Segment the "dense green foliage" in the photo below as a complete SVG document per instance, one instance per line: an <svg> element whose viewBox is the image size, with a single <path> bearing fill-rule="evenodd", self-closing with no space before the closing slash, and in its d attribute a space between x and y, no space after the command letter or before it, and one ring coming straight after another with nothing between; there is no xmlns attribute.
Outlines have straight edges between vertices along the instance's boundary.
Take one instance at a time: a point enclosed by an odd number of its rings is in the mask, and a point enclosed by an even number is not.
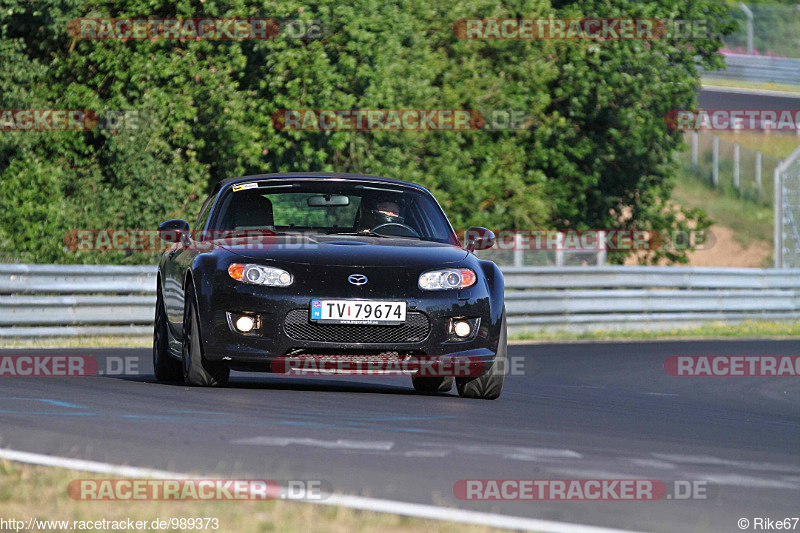
<svg viewBox="0 0 800 533"><path fill-rule="evenodd" d="M177 217L193 220L210 186L224 177L265 172L315 170L364 172L418 182L431 188L458 229L478 224L496 228L674 228L705 223L696 212L679 213L668 206L674 152L682 145L680 134L666 128L662 117L670 109L696 107L697 67L719 68L718 39L687 41L464 41L455 37L452 23L460 18L581 16L704 19L715 34L729 31L729 8L707 0L589 1L571 2L474 0L449 4L415 0L387 3L379 0L299 2L263 0L0 0L0 109L137 109L147 113L147 128L136 130L69 132L0 132L0 254L35 262L149 262L153 255L65 251L62 236L72 228L153 228L162 220ZM324 39L252 41L73 41L66 24L76 17L149 17L283 17L324 21ZM269 116L282 108L352 109L417 108L526 110L528 119L526 130L443 132L291 132L275 130Z"/></svg>

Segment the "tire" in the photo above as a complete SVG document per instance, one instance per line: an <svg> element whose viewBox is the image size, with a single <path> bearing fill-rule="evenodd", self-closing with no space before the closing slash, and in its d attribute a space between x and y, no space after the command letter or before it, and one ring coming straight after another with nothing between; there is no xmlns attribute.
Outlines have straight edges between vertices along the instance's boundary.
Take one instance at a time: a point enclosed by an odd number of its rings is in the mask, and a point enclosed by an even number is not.
<svg viewBox="0 0 800 533"><path fill-rule="evenodd" d="M504 383L505 371L507 360L507 328L505 312L504 310L501 323L501 331L497 351L494 362L489 370L480 376L473 378L455 378L456 386L459 396L467 398L493 400L498 398L501 395Z"/></svg>
<svg viewBox="0 0 800 533"><path fill-rule="evenodd" d="M229 379L230 370L224 364L206 361L202 353L202 346L193 285L189 281L185 295L183 329L182 356L182 368L183 378L186 385L216 387L226 385Z"/></svg>
<svg viewBox="0 0 800 533"><path fill-rule="evenodd" d="M415 390L427 393L445 392L449 392L452 388L454 384L454 379L452 376L436 377L418 377L412 376L412 383Z"/></svg>
<svg viewBox="0 0 800 533"><path fill-rule="evenodd" d="M153 352L153 362L154 374L157 381L164 382L182 381L183 376L181 363L169 354L168 345L168 326L164 306L163 298L160 286L157 289L157 298L154 323Z"/></svg>

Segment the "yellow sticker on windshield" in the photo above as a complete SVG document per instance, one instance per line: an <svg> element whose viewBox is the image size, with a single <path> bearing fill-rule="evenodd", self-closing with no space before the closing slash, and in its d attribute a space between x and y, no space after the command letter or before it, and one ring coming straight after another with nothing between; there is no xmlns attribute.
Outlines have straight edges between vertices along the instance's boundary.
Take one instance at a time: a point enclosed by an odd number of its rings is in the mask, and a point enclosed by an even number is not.
<svg viewBox="0 0 800 533"><path fill-rule="evenodd" d="M248 183L244 184L234 185L232 189L235 192L240 192L238 191L246 190L259 187L257 183Z"/></svg>

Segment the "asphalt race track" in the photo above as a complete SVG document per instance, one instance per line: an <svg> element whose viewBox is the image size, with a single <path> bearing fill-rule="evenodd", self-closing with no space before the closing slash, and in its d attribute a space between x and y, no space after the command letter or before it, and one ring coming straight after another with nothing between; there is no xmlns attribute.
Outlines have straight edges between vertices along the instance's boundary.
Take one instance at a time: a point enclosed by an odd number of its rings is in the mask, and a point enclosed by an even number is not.
<svg viewBox="0 0 800 533"><path fill-rule="evenodd" d="M706 86L698 94L699 109L732 109L736 110L747 109L796 110L800 109L800 93L793 94L789 93L774 93L766 92L758 93L742 92L742 89L728 88L718 88Z"/></svg>
<svg viewBox="0 0 800 533"><path fill-rule="evenodd" d="M96 357L103 372L126 360L131 375L97 375L90 377L3 377L0 392L0 446L17 450L220 477L325 480L336 492L542 519L644 531L738 531L737 519L797 517L800 509L800 377L671 377L662 366L669 355L798 355L800 341L764 341L760 340L513 345L508 353L525 375L508 376L503 396L497 401L462 400L454 393L430 397L413 391L408 377L291 377L234 373L228 389L204 389L154 383L149 349L3 350L0 355L85 354ZM490 502L460 501L453 495L453 485L458 479L527 479L640 478L710 482L709 500L540 502L522 501Z"/></svg>

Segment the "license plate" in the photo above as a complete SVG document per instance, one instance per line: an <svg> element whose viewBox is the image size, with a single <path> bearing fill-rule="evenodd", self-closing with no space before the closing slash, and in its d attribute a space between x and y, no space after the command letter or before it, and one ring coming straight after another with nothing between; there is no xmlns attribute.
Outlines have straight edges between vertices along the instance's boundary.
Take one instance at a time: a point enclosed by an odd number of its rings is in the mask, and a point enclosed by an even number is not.
<svg viewBox="0 0 800 533"><path fill-rule="evenodd" d="M376 325L396 325L405 323L407 309L406 302L365 300L312 300L311 304L310 320L320 323L341 324Z"/></svg>

